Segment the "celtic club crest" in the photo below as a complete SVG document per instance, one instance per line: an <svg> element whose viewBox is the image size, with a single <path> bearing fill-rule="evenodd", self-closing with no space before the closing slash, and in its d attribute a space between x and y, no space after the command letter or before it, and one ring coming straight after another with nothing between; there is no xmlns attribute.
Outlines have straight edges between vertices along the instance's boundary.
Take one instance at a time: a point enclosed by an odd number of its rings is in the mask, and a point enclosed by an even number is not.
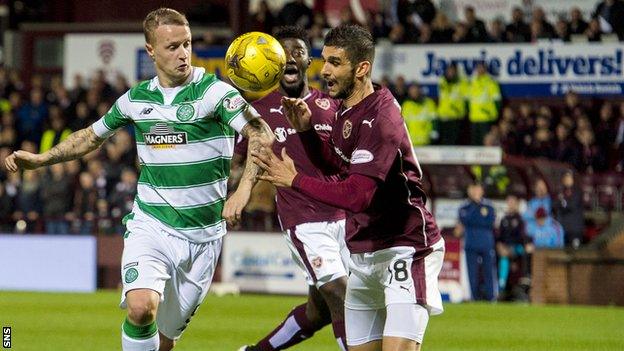
<svg viewBox="0 0 624 351"><path fill-rule="evenodd" d="M194 115L195 111L193 105L189 104L183 104L178 107L178 108L176 112L176 116L180 121L184 122L190 120Z"/></svg>
<svg viewBox="0 0 624 351"><path fill-rule="evenodd" d="M135 281L138 277L139 274L136 268L131 268L127 270L125 274L124 279L126 283L131 283Z"/></svg>

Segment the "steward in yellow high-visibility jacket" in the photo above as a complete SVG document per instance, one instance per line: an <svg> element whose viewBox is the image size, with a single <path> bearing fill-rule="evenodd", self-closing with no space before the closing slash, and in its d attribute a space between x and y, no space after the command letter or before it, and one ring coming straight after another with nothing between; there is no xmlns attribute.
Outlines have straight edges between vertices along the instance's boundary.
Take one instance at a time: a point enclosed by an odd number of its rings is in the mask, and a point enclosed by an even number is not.
<svg viewBox="0 0 624 351"><path fill-rule="evenodd" d="M422 145L427 145L431 144L432 140L436 140L438 135L435 123L437 124L436 105L433 99L422 95L420 87L414 84L408 90L408 96L401 106L402 110L402 114L405 120L412 143L417 146Z"/></svg>
<svg viewBox="0 0 624 351"><path fill-rule="evenodd" d="M467 101L469 89L469 82L464 78L459 76L456 64L452 63L447 68L444 75L441 78L438 84L438 109L440 144L445 145L455 145L459 144L459 137L463 121L467 114Z"/></svg>
<svg viewBox="0 0 624 351"><path fill-rule="evenodd" d="M484 63L479 63L476 68L476 73L471 82L469 90L469 117L471 124L471 143L474 145L483 145L483 137L489 132L491 125L499 118L499 110L501 99L501 94L499 84L487 73L487 69Z"/></svg>

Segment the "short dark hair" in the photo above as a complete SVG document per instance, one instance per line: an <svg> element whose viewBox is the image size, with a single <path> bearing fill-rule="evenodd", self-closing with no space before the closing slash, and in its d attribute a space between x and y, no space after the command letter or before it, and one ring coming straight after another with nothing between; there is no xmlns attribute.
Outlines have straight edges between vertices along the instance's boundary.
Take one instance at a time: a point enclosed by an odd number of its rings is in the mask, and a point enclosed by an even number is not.
<svg viewBox="0 0 624 351"><path fill-rule="evenodd" d="M351 63L356 64L365 61L373 62L375 54L375 48L372 34L366 29L358 25L341 25L330 30L325 37L324 42L324 46L333 46L345 49L347 57Z"/></svg>
<svg viewBox="0 0 624 351"><path fill-rule="evenodd" d="M304 27L298 26L281 26L275 31L274 36L277 40L292 38L302 40L305 44L309 53L311 50L311 44L308 35Z"/></svg>

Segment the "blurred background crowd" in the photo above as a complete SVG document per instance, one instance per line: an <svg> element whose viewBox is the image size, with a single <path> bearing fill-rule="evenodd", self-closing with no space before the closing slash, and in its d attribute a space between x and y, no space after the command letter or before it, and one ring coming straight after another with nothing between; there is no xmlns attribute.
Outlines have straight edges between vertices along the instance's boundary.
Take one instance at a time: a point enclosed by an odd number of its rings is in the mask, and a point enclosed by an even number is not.
<svg viewBox="0 0 624 351"><path fill-rule="evenodd" d="M587 97L570 91L564 97L539 100L507 100L485 63L480 63L470 77L455 66L450 65L439 82L436 98L416 82L402 76L386 77L379 83L390 88L401 105L414 146L437 145L471 145L500 146L506 155L546 159L564 164L573 174L571 182L553 182L545 187L532 184L520 193L508 185L512 176L495 167L467 167L455 175L485 184L485 196L501 199L513 194L527 200L533 197L552 196L557 206L528 207L527 216L533 218L541 207L547 216L554 215L570 234L565 243L578 245L583 236L562 217L570 203L575 203L574 215L597 206L596 188L585 189L584 178L596 185L595 175L609 175L615 189L622 189L621 173L624 169L624 100ZM551 19L535 1L527 1L512 10L510 22L499 18L485 24L471 6L465 6L462 20L451 21L445 12L428 0L402 0L382 1L378 13L354 12L351 7L345 7L333 23L322 13L298 0L287 3L277 11L270 8L266 1L261 1L250 18L249 29L270 32L280 24L299 24L308 28L311 39L318 45L329 26L341 23L358 23L368 27L377 39L400 43L441 43L532 42L537 40L590 41L624 39L624 3L616 0L598 1L592 16L586 16L577 8L570 8L566 15ZM0 226L2 232L101 234L123 233L121 218L131 210L139 170L133 138L133 129L119 130L104 146L81 160L18 174L8 173L0 164ZM74 76L73 89L66 89L60 75L46 76L36 74L24 82L18 70L2 66L0 70L0 160L17 148L41 153L63 140L72 132L88 126L104 114L115 100L129 88L126 78L119 74L111 80L103 71L90 77ZM275 188L261 182L255 190L240 230L279 230L274 203ZM195 39L196 46L228 43L231 38L207 32ZM454 198L465 198L468 182L460 182L444 196ZM435 187L436 169L425 167L426 178L430 174L429 189L434 196L442 187Z"/></svg>

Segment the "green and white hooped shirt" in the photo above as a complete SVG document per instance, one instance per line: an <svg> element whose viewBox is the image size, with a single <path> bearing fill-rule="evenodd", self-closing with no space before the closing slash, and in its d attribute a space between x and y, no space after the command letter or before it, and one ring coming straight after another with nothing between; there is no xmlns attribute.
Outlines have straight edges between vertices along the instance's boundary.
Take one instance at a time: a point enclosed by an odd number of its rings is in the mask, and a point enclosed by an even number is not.
<svg viewBox="0 0 624 351"><path fill-rule="evenodd" d="M257 113L244 99L236 89L201 68L194 67L191 80L183 86L167 89L161 87L157 77L140 83L118 99L106 115L92 125L94 132L101 137L109 137L117 129L130 124L134 126L137 150L141 168L133 214L149 216L190 241L198 243L210 241L226 234L225 222L221 215L227 192L227 182L233 150L235 131L240 132L248 121L242 112L251 108L251 115L258 117Z"/></svg>

